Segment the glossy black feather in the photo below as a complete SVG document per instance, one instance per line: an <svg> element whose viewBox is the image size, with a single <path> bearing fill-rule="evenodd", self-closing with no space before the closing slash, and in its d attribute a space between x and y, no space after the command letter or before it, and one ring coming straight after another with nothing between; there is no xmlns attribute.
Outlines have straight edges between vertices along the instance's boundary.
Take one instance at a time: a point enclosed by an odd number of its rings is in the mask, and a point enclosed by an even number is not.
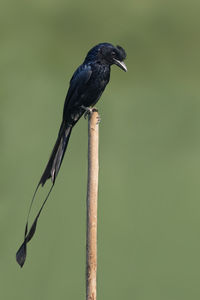
<svg viewBox="0 0 200 300"><path fill-rule="evenodd" d="M31 240L35 233L38 219L43 208L50 194L61 166L64 155L68 145L69 140L73 127L85 112L85 108L92 107L97 103L110 79L110 69L111 65L115 64L126 71L126 67L123 61L126 57L125 50L119 46L114 46L108 43L101 43L92 48L88 53L82 65L79 66L72 76L66 97L63 112L63 117L57 139L47 164L45 169L37 186L32 199L25 228L24 240L16 255L16 259L20 266L22 267L26 259L27 243ZM30 213L35 196L40 185L44 185L49 178L51 178L52 184L51 188L40 209L31 227L28 232L28 222Z"/></svg>

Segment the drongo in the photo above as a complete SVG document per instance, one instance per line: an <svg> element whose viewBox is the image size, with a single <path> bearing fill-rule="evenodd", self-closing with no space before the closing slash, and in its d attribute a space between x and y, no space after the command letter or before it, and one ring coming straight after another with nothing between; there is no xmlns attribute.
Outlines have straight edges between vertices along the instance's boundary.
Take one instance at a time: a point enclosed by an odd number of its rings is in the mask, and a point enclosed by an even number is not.
<svg viewBox="0 0 200 300"><path fill-rule="evenodd" d="M123 62L126 57L125 50L119 46L114 46L109 43L100 43L92 48L87 54L83 64L80 65L74 73L70 81L69 88L65 100L62 119L57 139L45 169L37 186L32 199L29 210L25 229L24 240L16 255L16 259L20 266L22 267L25 261L27 244L32 238L35 232L38 219L43 208L53 187L63 159L69 140L72 130L74 126L85 112L89 110L97 103L110 79L110 70L112 65L114 64L121 68L122 70L127 71L126 65ZM30 229L28 227L28 222L31 209L36 193L40 185L43 186L49 178L51 178L52 184L51 188L40 209Z"/></svg>

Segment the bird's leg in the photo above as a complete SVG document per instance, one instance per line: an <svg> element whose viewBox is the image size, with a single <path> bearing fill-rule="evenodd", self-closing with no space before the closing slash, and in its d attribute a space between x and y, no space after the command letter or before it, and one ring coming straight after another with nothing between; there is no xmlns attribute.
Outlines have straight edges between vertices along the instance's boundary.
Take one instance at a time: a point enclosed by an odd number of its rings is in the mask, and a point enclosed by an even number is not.
<svg viewBox="0 0 200 300"><path fill-rule="evenodd" d="M92 113L92 108L88 107L86 107L83 105L80 107L85 111L84 116L85 120L87 117L88 116Z"/></svg>
<svg viewBox="0 0 200 300"><path fill-rule="evenodd" d="M85 107L83 104L81 107L85 112L84 116L85 120L92 112L97 111L98 111L95 107L93 108L89 107Z"/></svg>

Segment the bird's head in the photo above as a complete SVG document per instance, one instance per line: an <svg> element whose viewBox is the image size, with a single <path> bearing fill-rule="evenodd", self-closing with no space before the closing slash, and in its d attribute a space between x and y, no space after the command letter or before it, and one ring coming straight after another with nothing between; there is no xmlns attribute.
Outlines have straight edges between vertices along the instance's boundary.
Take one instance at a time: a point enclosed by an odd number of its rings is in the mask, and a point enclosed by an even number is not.
<svg viewBox="0 0 200 300"><path fill-rule="evenodd" d="M126 54L125 50L121 47L120 46L116 46L116 47L111 44L107 43L101 43L91 49L88 53L86 57L86 60L95 60L105 64L112 65L114 64L121 68L122 70L127 71L127 68L124 62L125 57L126 59Z"/></svg>

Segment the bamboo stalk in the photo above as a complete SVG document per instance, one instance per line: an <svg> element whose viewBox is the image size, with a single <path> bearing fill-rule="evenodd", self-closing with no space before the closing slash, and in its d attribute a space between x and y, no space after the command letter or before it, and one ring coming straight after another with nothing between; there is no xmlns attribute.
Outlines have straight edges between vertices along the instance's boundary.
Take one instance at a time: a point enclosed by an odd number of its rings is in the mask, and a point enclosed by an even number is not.
<svg viewBox="0 0 200 300"><path fill-rule="evenodd" d="M93 111L89 116L88 127L88 172L87 195L87 225L86 248L86 300L96 300L96 289L97 267L97 210L98 188L98 176L99 166L98 157L99 135L99 116L97 111Z"/></svg>

